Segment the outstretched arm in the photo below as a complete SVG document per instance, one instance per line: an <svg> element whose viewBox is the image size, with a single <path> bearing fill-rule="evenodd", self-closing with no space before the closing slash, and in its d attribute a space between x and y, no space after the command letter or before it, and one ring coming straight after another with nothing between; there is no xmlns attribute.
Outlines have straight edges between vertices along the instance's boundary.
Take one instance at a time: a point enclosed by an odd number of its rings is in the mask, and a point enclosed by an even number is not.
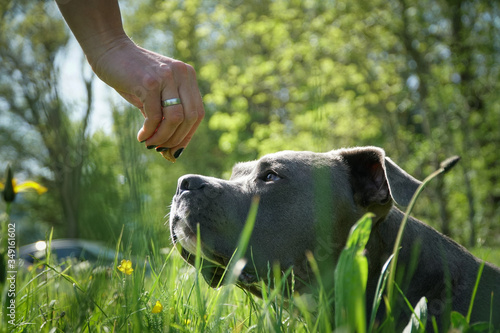
<svg viewBox="0 0 500 333"><path fill-rule="evenodd" d="M128 101L140 109L146 119L137 137L140 142L146 141L148 147L161 146L156 149L160 151L169 148L174 157L178 151L186 147L204 116L204 110L193 67L180 61L166 57L142 48L133 43L124 31L119 6L117 0L58 0L58 7L82 48L94 72L106 83L115 89ZM182 104L162 107L161 100L180 98Z"/></svg>

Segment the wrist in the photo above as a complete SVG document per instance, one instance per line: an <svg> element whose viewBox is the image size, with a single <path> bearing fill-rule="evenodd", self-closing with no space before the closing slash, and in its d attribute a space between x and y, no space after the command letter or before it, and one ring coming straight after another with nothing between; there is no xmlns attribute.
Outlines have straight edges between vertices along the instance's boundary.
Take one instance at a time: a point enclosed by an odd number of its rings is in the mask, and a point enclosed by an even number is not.
<svg viewBox="0 0 500 333"><path fill-rule="evenodd" d="M110 30L99 33L93 36L79 42L82 49L88 61L92 68L94 68L101 58L105 55L110 51L117 48L122 47L129 45L135 45L125 33L122 29L118 29L114 30Z"/></svg>

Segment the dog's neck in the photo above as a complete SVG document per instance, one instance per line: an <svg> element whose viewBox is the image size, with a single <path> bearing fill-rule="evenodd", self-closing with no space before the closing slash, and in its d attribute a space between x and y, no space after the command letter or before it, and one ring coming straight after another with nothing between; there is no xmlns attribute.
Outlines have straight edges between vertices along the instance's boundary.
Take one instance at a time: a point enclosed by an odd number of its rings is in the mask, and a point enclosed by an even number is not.
<svg viewBox="0 0 500 333"><path fill-rule="evenodd" d="M436 230L422 222L410 216L405 228L400 248L398 263L407 266L407 269L414 270L416 274L427 274L433 276L445 274L445 267L450 270L447 274L454 276L460 276L461 267L465 264L463 260L472 265L477 265L477 260L463 247L454 241L447 237L442 235ZM402 211L394 206L383 220L377 222L373 227L370 239L367 245L367 254L370 265L370 269L380 269L393 252L396 240L404 215ZM419 267L419 263L426 262L426 267ZM380 274L379 270L376 274Z"/></svg>
<svg viewBox="0 0 500 333"><path fill-rule="evenodd" d="M470 297L474 283L475 273L465 273L462 267L478 267L478 261L460 245L449 238L440 234L434 229L413 217L409 217L401 242L397 268L397 274L400 278L397 283L411 303L415 304L423 296L427 297L429 307L439 304L440 308L436 310L430 308L430 313L439 318L444 312L446 307L451 307L455 300ZM369 265L369 275L367 287L367 305L371 305L381 270L385 262L393 252L398 232L405 214L394 206L385 218L374 225L366 248ZM448 297L452 295L452 300Z"/></svg>

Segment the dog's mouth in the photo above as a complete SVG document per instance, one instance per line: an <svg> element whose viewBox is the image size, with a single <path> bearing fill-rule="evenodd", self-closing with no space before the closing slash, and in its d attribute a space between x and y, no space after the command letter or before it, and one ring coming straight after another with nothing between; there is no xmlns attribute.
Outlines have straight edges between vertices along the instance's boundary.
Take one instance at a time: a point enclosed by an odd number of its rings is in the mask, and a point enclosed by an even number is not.
<svg viewBox="0 0 500 333"><path fill-rule="evenodd" d="M217 288L225 284L228 284L229 276L228 268L231 259L229 257L210 251L201 251L200 248L201 259L200 263L201 267L201 272L206 282L213 288ZM246 264L239 274L236 283L241 287L248 289L258 281L257 275L253 269L249 269ZM189 250L181 244L175 232L172 232L172 237L174 244L184 260L194 267L196 267L196 255L190 251L193 250L191 246L187 246Z"/></svg>

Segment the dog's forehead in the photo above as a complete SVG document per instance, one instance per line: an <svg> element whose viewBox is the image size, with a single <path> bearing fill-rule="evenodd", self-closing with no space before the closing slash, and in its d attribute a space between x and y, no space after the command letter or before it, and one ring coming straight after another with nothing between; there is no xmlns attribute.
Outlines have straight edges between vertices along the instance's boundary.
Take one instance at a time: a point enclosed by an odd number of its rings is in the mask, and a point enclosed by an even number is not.
<svg viewBox="0 0 500 333"><path fill-rule="evenodd" d="M259 171L263 169L276 169L285 168L290 171L299 170L303 168L312 167L331 163L331 156L327 153L316 153L308 151L283 151L266 155L258 160L237 163L233 168L231 179L234 178L251 174Z"/></svg>
<svg viewBox="0 0 500 333"><path fill-rule="evenodd" d="M324 154L307 151L282 151L276 153L270 154L263 156L260 160L256 161L262 165L275 165L284 164L292 166L311 165L315 164L320 160L324 160Z"/></svg>

